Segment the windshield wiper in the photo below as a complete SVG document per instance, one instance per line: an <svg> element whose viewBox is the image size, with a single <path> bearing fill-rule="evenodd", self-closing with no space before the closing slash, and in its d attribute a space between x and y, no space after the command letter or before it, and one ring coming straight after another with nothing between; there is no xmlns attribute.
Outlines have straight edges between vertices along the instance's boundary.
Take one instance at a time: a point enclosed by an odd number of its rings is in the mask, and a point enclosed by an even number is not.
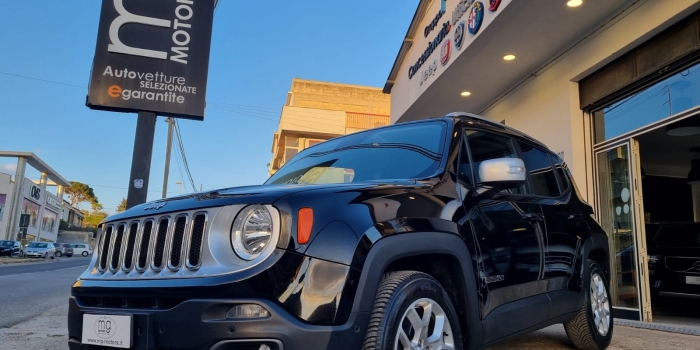
<svg viewBox="0 0 700 350"><path fill-rule="evenodd" d="M435 161L439 161L441 157L441 154L431 151L430 150L420 146L402 143L373 143L371 144L361 144L348 146L327 151L323 152L319 152L310 154L306 157L317 157L326 155L342 151L355 149L378 148L394 148L407 150L415 152L420 154Z"/></svg>

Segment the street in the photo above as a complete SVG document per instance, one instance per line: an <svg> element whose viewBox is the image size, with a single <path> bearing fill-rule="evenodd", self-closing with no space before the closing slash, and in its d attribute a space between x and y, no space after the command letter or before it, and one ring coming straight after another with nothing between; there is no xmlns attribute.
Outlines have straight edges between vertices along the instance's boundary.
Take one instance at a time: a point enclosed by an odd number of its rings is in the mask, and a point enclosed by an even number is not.
<svg viewBox="0 0 700 350"><path fill-rule="evenodd" d="M0 305L0 328L8 328L37 316L50 309L67 304L67 300L70 294L70 286L88 265L91 257L63 257L53 261L0 266L0 294L2 298Z"/></svg>
<svg viewBox="0 0 700 350"><path fill-rule="evenodd" d="M67 349L67 300L70 293L70 286L88 264L91 258L73 257L75 258L62 258L52 261L0 266L0 294L3 298L0 309L0 350L29 349L50 349L63 350ZM656 349L700 349L700 337L617 326L609 349L643 349L652 347ZM490 347L489 350L532 349L573 349L561 325L555 325Z"/></svg>

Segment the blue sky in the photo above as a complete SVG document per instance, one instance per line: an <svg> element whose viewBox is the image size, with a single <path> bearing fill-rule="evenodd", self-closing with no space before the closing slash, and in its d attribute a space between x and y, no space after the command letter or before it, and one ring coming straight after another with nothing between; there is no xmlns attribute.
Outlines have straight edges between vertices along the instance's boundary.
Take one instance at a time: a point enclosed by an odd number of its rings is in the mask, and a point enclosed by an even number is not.
<svg viewBox="0 0 700 350"><path fill-rule="evenodd" d="M214 21L207 96L208 106L204 122L179 120L188 163L196 185L208 189L261 183L266 180L272 136L293 77L362 85L383 86L419 0L289 1L220 0ZM101 0L23 0L4 2L0 19L0 117L0 149L34 152L68 180L90 184L106 210L111 213L127 192L136 121L136 114L94 111L85 107L85 98L94 51ZM163 177L167 124L159 117L154 147L148 200L160 199ZM174 156L170 171L169 196L178 194L178 181L185 182ZM0 158L0 172L14 173L15 159ZM213 107L223 103L234 106L236 113ZM39 178L39 173L32 169L26 174L31 178ZM14 76L18 75L61 83L50 83ZM183 194L192 190L183 186Z"/></svg>

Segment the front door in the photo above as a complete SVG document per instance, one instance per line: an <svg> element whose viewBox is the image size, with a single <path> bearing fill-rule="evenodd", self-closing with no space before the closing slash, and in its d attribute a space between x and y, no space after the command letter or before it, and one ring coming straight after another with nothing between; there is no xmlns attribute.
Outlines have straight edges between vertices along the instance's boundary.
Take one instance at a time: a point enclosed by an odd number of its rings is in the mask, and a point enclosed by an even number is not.
<svg viewBox="0 0 700 350"><path fill-rule="evenodd" d="M599 202L597 211L599 222L608 235L609 239L611 259L611 289L614 317L646 321L651 322L651 306L649 298L649 291L646 243L643 216L641 178L638 143L634 138L596 152L598 195Z"/></svg>
<svg viewBox="0 0 700 350"><path fill-rule="evenodd" d="M546 296L546 283L543 279L544 269L544 258L543 217L540 205L529 196L527 186L504 191L503 197L495 200L484 200L475 205L465 208L469 214L470 220L464 224L469 226L474 235L475 245L478 251L477 268L482 296L481 316L485 321L486 339L494 339L518 331L524 326L534 325L545 321L548 315L548 300ZM478 187L480 181L478 171L480 163L488 159L518 157L514 142L509 137L489 132L466 130L465 134L469 152L473 179ZM469 171L469 167L460 166L460 177L469 177L462 174Z"/></svg>

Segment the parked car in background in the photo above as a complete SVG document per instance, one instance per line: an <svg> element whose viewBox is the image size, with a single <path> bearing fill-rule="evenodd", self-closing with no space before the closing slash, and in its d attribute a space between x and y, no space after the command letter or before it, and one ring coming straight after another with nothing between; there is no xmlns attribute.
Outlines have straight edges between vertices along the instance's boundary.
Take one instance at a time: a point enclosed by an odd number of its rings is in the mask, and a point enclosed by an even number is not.
<svg viewBox="0 0 700 350"><path fill-rule="evenodd" d="M84 257L86 257L92 254L93 253L93 249L89 244L79 243L77 244L71 244L71 246L73 250L73 254L76 255L80 255Z"/></svg>
<svg viewBox="0 0 700 350"><path fill-rule="evenodd" d="M700 298L700 222L664 222L659 225L653 235L648 250L650 286L653 295L664 297L689 298Z"/></svg>
<svg viewBox="0 0 700 350"><path fill-rule="evenodd" d="M66 254L65 249L70 244L62 243L54 243L54 244L56 251L56 256L59 257L60 257Z"/></svg>
<svg viewBox="0 0 700 350"><path fill-rule="evenodd" d="M63 248L64 250L63 254L67 257L72 257L74 253L74 250L71 244L63 244L64 248Z"/></svg>
<svg viewBox="0 0 700 350"><path fill-rule="evenodd" d="M24 248L19 241L0 240L0 256L17 256L22 257L24 254Z"/></svg>
<svg viewBox="0 0 700 350"><path fill-rule="evenodd" d="M49 258L54 259L56 255L56 250L53 243L47 242L32 242L27 246L26 251L26 256L33 258L45 258L43 259Z"/></svg>

